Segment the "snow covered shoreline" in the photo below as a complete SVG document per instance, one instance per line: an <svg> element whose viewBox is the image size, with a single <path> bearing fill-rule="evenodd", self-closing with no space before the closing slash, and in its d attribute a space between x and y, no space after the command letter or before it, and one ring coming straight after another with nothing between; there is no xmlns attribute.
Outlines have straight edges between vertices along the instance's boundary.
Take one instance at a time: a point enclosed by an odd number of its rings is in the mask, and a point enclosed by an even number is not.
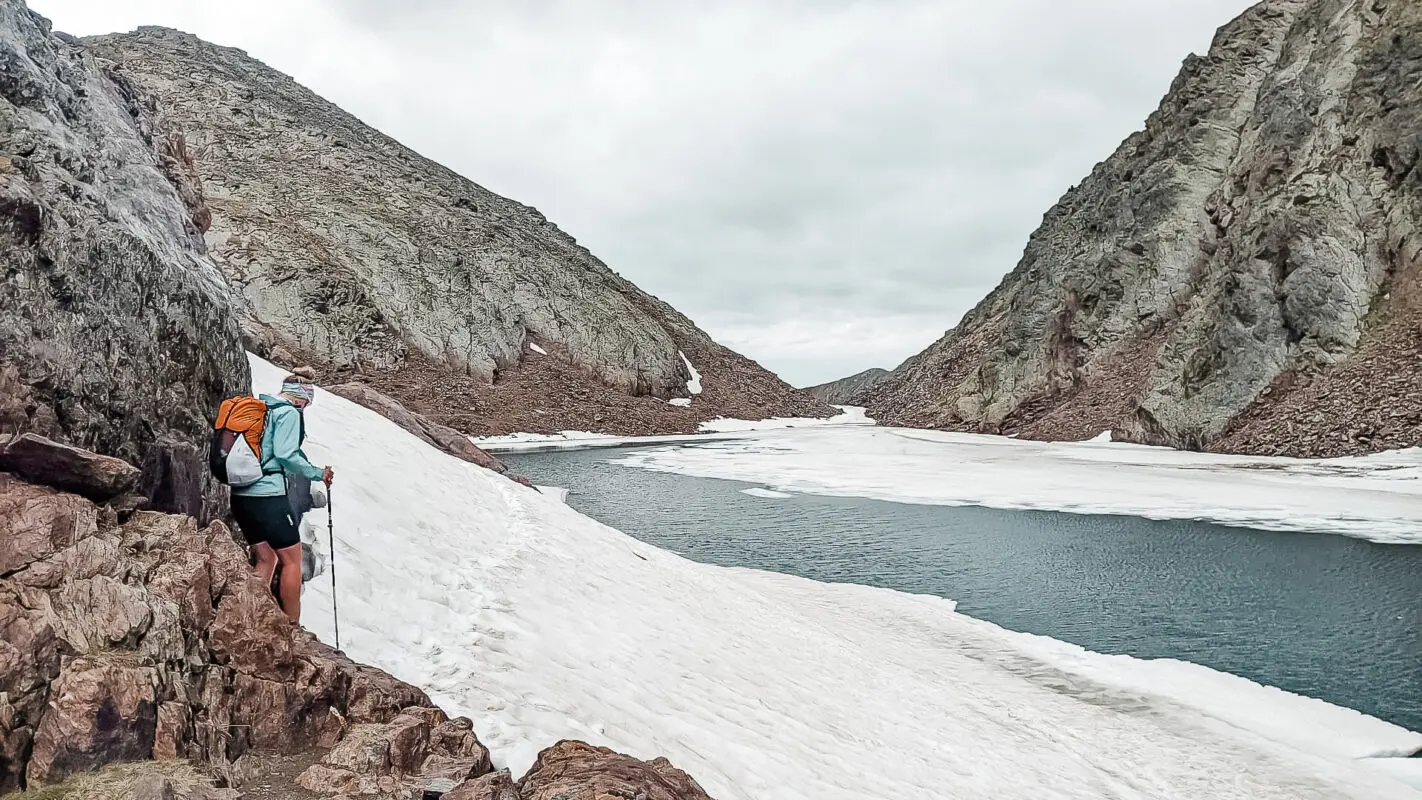
<svg viewBox="0 0 1422 800"><path fill-rule="evenodd" d="M1416 800L1418 793L1388 775L1410 765L1389 757L1379 769L1361 757L1399 755L1422 747L1422 736L1361 714L1188 664L1098 655L1055 640L1013 633L957 613L951 601L859 586L824 584L785 575L699 565L598 524L559 502L440 452L364 408L320 390L308 416L308 454L337 468L332 495L343 643L351 655L421 686L452 713L468 715L499 763L522 772L540 746L560 738L579 738L646 758L664 754L721 800L863 800L867 798L1276 798L1329 797ZM329 583L308 584L304 622L325 640L331 636ZM253 358L254 385L260 390L279 381L281 370Z"/></svg>
<svg viewBox="0 0 1422 800"><path fill-rule="evenodd" d="M988 436L893 428L846 428L772 433L693 448L663 448L628 454L614 462L625 466L757 484L779 491L857 497L904 503L981 506L1004 509L1128 515L1156 519L1192 520L1278 531L1339 534L1386 544L1422 544L1422 450L1399 451L1364 457L1318 460L1219 455L1105 442L1047 443Z"/></svg>
<svg viewBox="0 0 1422 800"><path fill-rule="evenodd" d="M757 421L718 419L700 424L700 433L657 436L623 437L580 431L565 431L555 434L518 433L488 437L471 437L472 443L491 454L536 453L593 449L646 447L745 438L756 433L772 430L849 425L873 425L873 421L866 416L862 407L836 406L842 410L840 415L826 419L808 418L775 418Z"/></svg>

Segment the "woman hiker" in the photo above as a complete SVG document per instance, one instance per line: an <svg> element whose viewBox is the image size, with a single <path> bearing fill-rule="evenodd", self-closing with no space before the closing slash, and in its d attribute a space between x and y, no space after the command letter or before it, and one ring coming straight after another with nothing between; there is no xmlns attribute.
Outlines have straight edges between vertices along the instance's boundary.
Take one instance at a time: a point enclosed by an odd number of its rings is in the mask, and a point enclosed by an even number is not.
<svg viewBox="0 0 1422 800"><path fill-rule="evenodd" d="M314 399L314 386L309 378L293 373L285 378L278 396L261 395L260 399L268 406L267 417L261 441L262 479L247 486L233 489L231 501L233 516L256 555L256 570L266 585L270 585L279 562L281 567L278 597L282 609L295 622L299 623L303 552L298 525L299 515L295 513L288 497L288 474L310 481L322 481L329 487L333 477L333 469L313 466L301 450L305 429L302 412Z"/></svg>

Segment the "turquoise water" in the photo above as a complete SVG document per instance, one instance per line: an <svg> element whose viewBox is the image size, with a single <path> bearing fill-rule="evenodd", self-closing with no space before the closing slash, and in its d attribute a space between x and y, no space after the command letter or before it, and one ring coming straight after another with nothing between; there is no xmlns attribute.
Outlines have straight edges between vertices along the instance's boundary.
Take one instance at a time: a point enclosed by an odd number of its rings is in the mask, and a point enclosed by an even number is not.
<svg viewBox="0 0 1422 800"><path fill-rule="evenodd" d="M1014 629L1070 641L1098 652L1183 659L1355 709L1422 731L1422 546L1379 545L1338 536L1266 532L1190 522L890 503L863 499L804 496L773 500L743 494L746 484L657 473L610 464L620 453L603 450L507 457L511 466L540 484L568 487L571 507L637 538L704 563L779 571L823 581L857 583L955 599L961 612Z"/></svg>

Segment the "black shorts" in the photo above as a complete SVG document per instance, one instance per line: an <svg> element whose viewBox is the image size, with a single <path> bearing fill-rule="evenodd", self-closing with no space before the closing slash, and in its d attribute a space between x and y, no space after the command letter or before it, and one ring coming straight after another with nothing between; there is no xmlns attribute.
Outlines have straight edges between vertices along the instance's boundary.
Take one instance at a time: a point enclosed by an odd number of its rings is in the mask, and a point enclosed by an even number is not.
<svg viewBox="0 0 1422 800"><path fill-rule="evenodd" d="M244 537L249 544L254 545L265 542L277 550L300 545L300 536L296 520L286 496L255 497L232 495L231 502L233 515Z"/></svg>

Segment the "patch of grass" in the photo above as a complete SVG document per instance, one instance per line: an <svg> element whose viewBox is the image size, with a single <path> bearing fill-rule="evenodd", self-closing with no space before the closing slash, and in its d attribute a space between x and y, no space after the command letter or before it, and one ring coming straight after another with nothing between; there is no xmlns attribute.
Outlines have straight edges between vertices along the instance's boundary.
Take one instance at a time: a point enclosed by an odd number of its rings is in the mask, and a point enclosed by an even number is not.
<svg viewBox="0 0 1422 800"><path fill-rule="evenodd" d="M75 774L57 785L4 795L5 800L129 800L140 782L152 776L167 778L179 793L201 786L211 786L212 780L185 760L173 761L152 761L110 765L97 771Z"/></svg>

